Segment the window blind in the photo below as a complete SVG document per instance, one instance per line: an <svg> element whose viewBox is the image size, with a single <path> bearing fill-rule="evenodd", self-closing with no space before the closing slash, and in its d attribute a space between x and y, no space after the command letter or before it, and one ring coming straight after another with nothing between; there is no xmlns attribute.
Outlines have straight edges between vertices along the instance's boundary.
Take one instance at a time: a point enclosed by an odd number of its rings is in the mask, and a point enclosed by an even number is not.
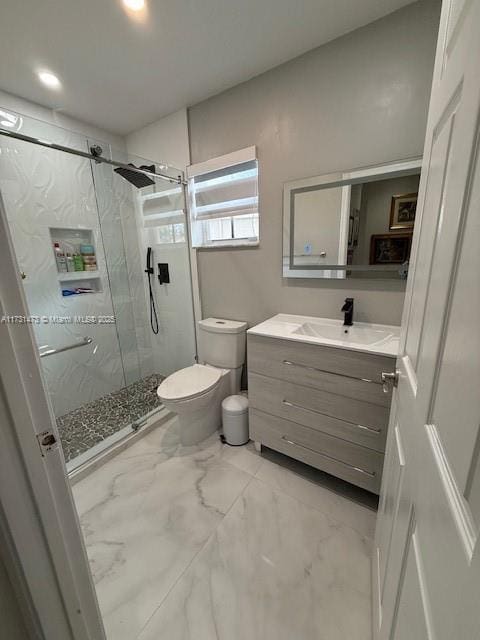
<svg viewBox="0 0 480 640"><path fill-rule="evenodd" d="M166 189L162 191L155 191L151 193L142 194L140 198L145 240L149 245L156 244L168 244L172 243L185 242L185 221L184 198L182 187L175 187Z"/></svg>
<svg viewBox="0 0 480 640"><path fill-rule="evenodd" d="M254 147L189 167L189 189L191 214L192 242L194 247L247 244L257 244L259 239L258 208L258 164L254 154Z"/></svg>

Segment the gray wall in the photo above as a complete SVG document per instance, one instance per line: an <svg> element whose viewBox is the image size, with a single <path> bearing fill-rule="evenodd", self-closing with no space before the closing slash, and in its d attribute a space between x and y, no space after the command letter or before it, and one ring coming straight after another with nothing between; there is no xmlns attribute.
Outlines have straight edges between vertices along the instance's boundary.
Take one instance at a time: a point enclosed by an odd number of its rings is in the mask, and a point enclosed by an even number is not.
<svg viewBox="0 0 480 640"><path fill-rule="evenodd" d="M248 320L252 324L278 312L339 317L341 304L347 295L356 298L357 320L400 324L404 293L402 284L361 281L314 281L282 279L282 185L286 181L414 156L422 153L432 75L440 5L437 0L423 0L334 41L189 109L191 161L195 163L251 145L257 145L260 171L260 246L254 249L199 250L199 273L203 314Z"/></svg>

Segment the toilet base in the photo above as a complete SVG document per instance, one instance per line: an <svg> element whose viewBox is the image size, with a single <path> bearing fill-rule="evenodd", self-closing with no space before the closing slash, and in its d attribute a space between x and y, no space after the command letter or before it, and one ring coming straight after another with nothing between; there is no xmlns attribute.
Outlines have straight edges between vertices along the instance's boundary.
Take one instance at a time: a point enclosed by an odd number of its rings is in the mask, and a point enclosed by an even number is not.
<svg viewBox="0 0 480 640"><path fill-rule="evenodd" d="M221 427L221 407L218 405L205 409L201 412L196 412L189 415L187 413L177 414L179 423L180 441L183 446L189 446L198 444L210 436Z"/></svg>
<svg viewBox="0 0 480 640"><path fill-rule="evenodd" d="M222 417L221 405L223 400L228 396L237 393L239 389L240 378L238 370L221 370L222 374L216 386L200 396L182 400L168 400L159 395L165 407L177 415L179 423L180 440L182 445L189 446L198 444L210 436L221 427Z"/></svg>

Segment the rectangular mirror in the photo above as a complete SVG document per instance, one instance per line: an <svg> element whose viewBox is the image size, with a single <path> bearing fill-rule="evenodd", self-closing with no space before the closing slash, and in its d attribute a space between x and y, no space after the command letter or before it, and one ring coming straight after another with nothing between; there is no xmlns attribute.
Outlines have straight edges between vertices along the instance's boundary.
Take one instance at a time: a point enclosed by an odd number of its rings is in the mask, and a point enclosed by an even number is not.
<svg viewBox="0 0 480 640"><path fill-rule="evenodd" d="M405 279L407 275L415 217L421 166L421 157L367 168L304 179L286 183L284 189L283 276L289 278L374 278Z"/></svg>

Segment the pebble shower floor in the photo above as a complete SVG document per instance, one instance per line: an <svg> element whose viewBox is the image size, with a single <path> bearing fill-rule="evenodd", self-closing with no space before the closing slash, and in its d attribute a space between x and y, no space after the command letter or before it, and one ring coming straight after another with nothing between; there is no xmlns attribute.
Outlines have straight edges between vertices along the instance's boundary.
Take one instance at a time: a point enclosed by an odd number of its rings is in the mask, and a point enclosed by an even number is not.
<svg viewBox="0 0 480 640"><path fill-rule="evenodd" d="M65 457L67 462L84 453L103 440L161 405L160 401L157 395L157 388L164 377L158 374L153 374L117 391L97 399L75 410L57 418L57 425Z"/></svg>

